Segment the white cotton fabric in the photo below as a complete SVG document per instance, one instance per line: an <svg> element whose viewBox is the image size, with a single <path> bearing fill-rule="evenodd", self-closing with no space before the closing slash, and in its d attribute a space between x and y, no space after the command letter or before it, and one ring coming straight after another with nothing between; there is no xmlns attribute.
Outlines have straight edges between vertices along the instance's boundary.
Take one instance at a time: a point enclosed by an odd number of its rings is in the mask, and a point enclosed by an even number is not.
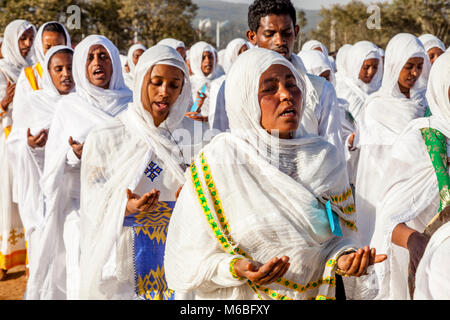
<svg viewBox="0 0 450 320"><path fill-rule="evenodd" d="M131 91L125 86L122 74L119 53L116 47L105 37L97 35L91 35L82 40L76 47L73 58L73 67L72 71L77 91L61 98L57 106L49 131L49 135L45 150L45 162L41 185L45 199L45 217L41 229L37 231L40 236L38 254L40 260L35 274L29 274L36 278L34 287L27 287L27 299L77 299L79 285L78 278L77 265L71 267L75 268L72 277L67 277L66 266L66 258L70 261L77 261L79 256L77 240L80 236L77 224L79 219L80 191L80 161L74 154L68 142L70 136L80 143L84 142L89 132L95 127L113 118L125 110L132 97ZM86 63L89 50L94 45L101 45L106 48L112 61L113 71L108 89L99 88L91 84L86 77ZM64 238L75 242L64 243Z"/></svg>
<svg viewBox="0 0 450 320"><path fill-rule="evenodd" d="M330 82L335 86L336 84L335 73L333 68L328 58L324 54L319 51L315 50L307 50L301 51L298 55L302 60L306 68L307 72L314 75L319 76L324 72L330 70Z"/></svg>
<svg viewBox="0 0 450 320"><path fill-rule="evenodd" d="M48 50L43 62L43 71L42 90L32 92L26 96L16 100L16 104L20 104L20 109L7 142L8 150L11 160L14 164L14 198L18 202L21 218L25 228L27 241L30 245L30 235L43 221L42 195L39 180L42 174L44 163L44 153L45 147L33 149L28 146L27 135L27 129L29 128L32 135L36 135L43 129L49 129L57 103L61 96L53 83L48 69L49 63L53 55L63 50L73 51L70 47L64 46L56 46Z"/></svg>
<svg viewBox="0 0 450 320"><path fill-rule="evenodd" d="M446 50L446 48L443 42L437 37L431 34L424 34L419 37L419 39L423 44L427 52L431 49L436 47L441 49L441 50L445 52Z"/></svg>
<svg viewBox="0 0 450 320"><path fill-rule="evenodd" d="M450 103L448 97L448 91L450 84L450 54L446 53L436 60L431 70L427 93L427 100L434 116L413 120L405 129L393 146L383 178L385 182L380 194L380 200L376 208L376 223L371 245L384 252L391 257L385 264L375 267L380 285L379 299L410 299L408 288L408 271L409 255L407 250L392 244L392 231L398 223L405 223L410 227L422 233L425 228L438 211L440 204L439 187L434 168L421 133L420 129L429 127L439 130L445 137L450 138Z"/></svg>
<svg viewBox="0 0 450 320"><path fill-rule="evenodd" d="M430 63L423 46L417 38L410 34L399 34L390 40L386 50L384 73L381 89L368 98L358 122L355 142L360 150L356 180L356 209L364 214L361 225L364 237L363 245L369 244L373 234L376 220L375 207L379 200L380 193L385 182L384 177L390 153L397 138L410 121L424 116L427 105L424 95L425 88L423 84L428 78ZM400 91L398 84L398 77L403 67L410 58L418 56L424 58L422 74L411 90L411 99L406 98Z"/></svg>
<svg viewBox="0 0 450 320"><path fill-rule="evenodd" d="M337 68L336 76L336 80L337 82L341 81L342 78L346 76L348 68L348 63L347 59L348 53L352 45L348 44L344 44L338 51L336 55L336 70Z"/></svg>
<svg viewBox="0 0 450 320"><path fill-rule="evenodd" d="M175 182L171 201L175 200L176 189L184 183L183 160L178 147L170 138L170 133L177 129L185 113L186 108L190 101L191 91L187 67L181 56L173 48L163 45L157 45L147 50L141 57L136 67L136 77L133 90L134 101L129 105L128 110L117 118L94 130L88 137L84 151L81 175L81 232L83 236L81 246L81 299L135 299L135 289L133 285L121 278L119 270L124 258L118 251L116 256L115 251L122 233L125 210L127 201L126 189L135 190L151 158L157 156ZM181 94L171 108L168 118L158 127L155 126L151 114L143 108L141 97L141 90L145 76L154 66L160 64L174 66L182 71L185 78Z"/></svg>
<svg viewBox="0 0 450 320"><path fill-rule="evenodd" d="M414 300L450 300L450 279L447 267L450 262L450 222L448 222L438 229L432 237L427 245L426 249L417 269L416 276L416 287L414 293Z"/></svg>
<svg viewBox="0 0 450 320"><path fill-rule="evenodd" d="M279 139L270 135L260 125L261 113L257 97L260 75L273 64L287 66L296 77L299 88L305 90L305 78L297 72L294 66L282 56L270 50L255 48L240 55L228 74L226 85L226 106L231 132L218 135L203 150L207 160L227 218L231 236L234 242L250 254L254 260L264 263L274 257L289 256L291 265L285 277L300 284L304 284L327 275L333 276L333 272L324 267L327 260L352 245L351 241L332 236L323 209L317 199L346 187L342 169L344 165L339 159L335 148L317 136L305 136L290 140ZM234 279L229 271L229 263L233 258L241 257L224 252L206 220L193 185L191 174L188 170L185 175L187 180L179 197L170 222L166 246L165 265L168 286L180 294L195 291L196 299L258 299L244 280ZM323 286L304 293L289 290L277 284L269 284L270 288L296 299L303 299L320 294L334 296L335 287ZM209 207L214 208L203 177L201 162L197 157L195 162ZM279 167L276 158L277 153L282 155ZM262 299L271 298L261 292ZM267 154L268 146L273 153Z"/></svg>
<svg viewBox="0 0 450 320"><path fill-rule="evenodd" d="M223 67L226 74L230 69L233 64L236 60L239 55L239 52L243 46L247 46L247 41L241 38L236 38L229 43L226 48L223 61Z"/></svg>
<svg viewBox="0 0 450 320"><path fill-rule="evenodd" d="M183 41L171 38L167 38L158 42L158 45L164 45L174 48L172 49L185 48L185 45Z"/></svg>
<svg viewBox="0 0 450 320"><path fill-rule="evenodd" d="M302 45L301 51L314 50L320 49L325 56L328 57L329 53L328 50L324 44L317 40L310 40L306 42Z"/></svg>
<svg viewBox="0 0 450 320"><path fill-rule="evenodd" d="M60 23L56 21L51 21L45 23L39 28L35 38L33 48L34 46L34 53L37 60L39 62L43 63L45 58L44 53L43 45L42 42L42 38L44 30L44 29L48 24L53 23L57 23L63 27L65 34L66 42L65 46L71 47L71 39L69 34L64 26Z"/></svg>
<svg viewBox="0 0 450 320"><path fill-rule="evenodd" d="M125 80L125 84L126 84L128 88L132 89L135 75L135 71L136 65L134 64L133 57L134 52L138 50L142 50L146 51L147 49L144 45L140 44L133 44L129 49L127 55L127 62L129 69L129 71L124 78Z"/></svg>

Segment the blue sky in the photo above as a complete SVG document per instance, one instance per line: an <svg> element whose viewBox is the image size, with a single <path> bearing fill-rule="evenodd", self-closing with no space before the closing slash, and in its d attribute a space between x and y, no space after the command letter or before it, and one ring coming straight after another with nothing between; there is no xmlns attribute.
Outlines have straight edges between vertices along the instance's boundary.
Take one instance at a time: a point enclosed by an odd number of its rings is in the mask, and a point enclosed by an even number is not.
<svg viewBox="0 0 450 320"><path fill-rule="evenodd" d="M344 5L352 1L350 0L291 0L294 4L296 7L308 10L319 10L322 6L327 7L328 7L334 4L344 4ZM243 3L247 3L249 4L253 2L253 0L223 0L221 1L234 2ZM361 1L365 3L368 4L379 2L376 0L363 0Z"/></svg>

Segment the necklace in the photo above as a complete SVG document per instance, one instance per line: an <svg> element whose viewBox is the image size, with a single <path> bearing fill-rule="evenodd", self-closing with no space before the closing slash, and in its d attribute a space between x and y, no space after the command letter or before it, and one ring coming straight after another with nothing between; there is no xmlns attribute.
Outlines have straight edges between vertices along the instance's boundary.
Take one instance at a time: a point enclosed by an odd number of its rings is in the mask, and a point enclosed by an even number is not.
<svg viewBox="0 0 450 320"><path fill-rule="evenodd" d="M167 131L169 134L171 138L171 139L176 145L179 151L180 156L182 157L183 161L181 165L184 171L188 166L185 162L184 164L184 155L181 148L180 147L177 142L174 138L171 132L168 128L166 123L164 123L165 127L162 128Z"/></svg>

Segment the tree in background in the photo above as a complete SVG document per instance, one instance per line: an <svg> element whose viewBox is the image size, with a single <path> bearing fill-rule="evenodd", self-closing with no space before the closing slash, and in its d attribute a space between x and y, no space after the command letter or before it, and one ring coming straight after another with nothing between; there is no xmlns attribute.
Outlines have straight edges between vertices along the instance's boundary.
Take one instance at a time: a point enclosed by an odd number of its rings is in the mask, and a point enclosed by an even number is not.
<svg viewBox="0 0 450 320"><path fill-rule="evenodd" d="M132 43L139 42L149 47L155 44L165 37L172 37L185 41L187 46L196 41L198 37L191 23L195 17L198 7L190 0L50 0L0 0L0 30L4 30L7 24L16 19L24 19L29 21L37 27L48 21L59 21L66 26L74 42L79 42L86 36L92 34L100 34L108 37L124 54ZM77 7L80 23L73 28L69 20L74 13L67 8L72 7Z"/></svg>
<svg viewBox="0 0 450 320"><path fill-rule="evenodd" d="M320 41L330 48L333 44L337 49L347 43L351 44L363 40L368 40L373 42L379 46L385 48L390 39L398 33L405 32L419 36L425 33L430 33L435 35L447 44L450 40L449 29L449 0L393 0L390 4L387 2L379 2L369 7L360 1L353 1L346 5L335 5L328 9L322 8L320 12L322 19L316 30L312 30L308 36L309 39L315 39ZM378 26L370 20L378 14L379 24ZM335 30L333 38L331 35L333 20Z"/></svg>
<svg viewBox="0 0 450 320"><path fill-rule="evenodd" d="M296 53L299 52L302 46L306 41L306 34L303 29L307 26L307 20L305 12L302 10L298 10L297 13L297 25L299 26L300 30L297 38L297 42L295 45L294 50Z"/></svg>

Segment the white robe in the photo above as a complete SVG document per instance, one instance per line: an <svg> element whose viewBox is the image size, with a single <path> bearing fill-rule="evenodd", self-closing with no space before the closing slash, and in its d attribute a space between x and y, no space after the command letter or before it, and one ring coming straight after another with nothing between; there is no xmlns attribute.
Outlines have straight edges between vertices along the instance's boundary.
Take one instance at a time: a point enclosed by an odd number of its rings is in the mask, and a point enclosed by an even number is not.
<svg viewBox="0 0 450 320"><path fill-rule="evenodd" d="M374 231L376 218L375 208L379 200L380 193L385 182L384 177L392 146L399 135L403 131L410 121L423 116L427 106L422 85L428 77L430 63L423 47L419 40L415 36L408 34L397 34L389 43L386 52L384 75L382 86L378 92L371 95L360 117L354 143L360 150L357 172L355 197L356 209L360 214L362 241L362 245L369 245ZM411 90L411 99L406 98L400 91L398 84L398 78L401 70L407 61L413 56L424 57L424 65L422 73L415 85Z"/></svg>
<svg viewBox="0 0 450 320"><path fill-rule="evenodd" d="M115 119L95 129L89 134L84 151L81 178L81 232L83 236L81 247L81 299L137 299L135 288L142 287L136 283L133 256L130 247L133 243L129 228L123 228L125 210L127 202L126 192L127 188L141 196L154 188L161 191L159 201L175 201L175 193L184 182L182 157L176 145L171 138L170 132L175 130L184 115L186 106L189 102L191 93L188 70L183 60L176 50L164 45L157 45L146 51L141 57L137 70L138 77L134 84L134 102L129 105L128 110ZM181 69L185 76L183 90L175 103L171 108L169 116L159 127L155 127L153 118L142 106L141 93L144 77L153 66L160 63L167 64ZM152 160L161 169L150 180L146 174L146 168ZM143 284L144 290L148 284Z"/></svg>
<svg viewBox="0 0 450 320"><path fill-rule="evenodd" d="M90 35L77 45L73 59L73 74L76 85L76 91L60 99L49 130L49 135L45 150L45 162L41 185L45 199L45 217L44 222L38 230L40 246L37 248L38 266L34 273L30 273L30 278L35 278L27 288L26 299L77 299L79 287L79 233L78 229L79 219L80 193L80 170L81 160L76 157L68 143L69 137L78 142L83 143L91 129L120 114L127 106L131 99L131 92L125 86L122 75L119 54L117 48L104 36ZM90 84L86 77L86 62L89 49L95 44L103 45L108 51L112 61L113 69L110 84L110 89L106 90Z"/></svg>
<svg viewBox="0 0 450 320"><path fill-rule="evenodd" d="M255 299L259 298L268 299L282 295L295 299L322 298L333 298L335 288L329 286L327 280L334 277L333 261L340 252L351 247L352 243L349 239L333 237L326 216L316 196L321 199L327 198L328 191L339 194L348 190L343 162L334 147L316 135L290 140L272 138L260 125L260 109L255 85L263 72L273 64L286 65L293 73L302 92L306 88L304 75L297 72L292 64L280 55L272 51L256 48L243 53L230 70L225 88L227 113L229 117L231 132L218 135L203 151L206 158L196 157L195 164L186 174L187 181L183 188L174 211L168 234L165 259L166 275L169 287L180 293L195 291L197 299ZM289 287L284 282L267 285L275 291L267 295L262 287L256 295L246 281L234 278L228 269L233 258L243 258L243 249L254 259L264 263L276 256L288 255L291 259L291 264L285 278L296 282ZM217 237L220 232L225 235L230 246L223 246ZM281 156L281 170L276 165L277 150L287 157ZM344 234L355 232L345 227L340 218ZM351 195L340 200L351 204ZM356 219L356 215L350 214L344 219ZM208 162L210 173L202 166ZM267 148L273 148L274 153L267 154ZM218 215L216 224L209 220Z"/></svg>

